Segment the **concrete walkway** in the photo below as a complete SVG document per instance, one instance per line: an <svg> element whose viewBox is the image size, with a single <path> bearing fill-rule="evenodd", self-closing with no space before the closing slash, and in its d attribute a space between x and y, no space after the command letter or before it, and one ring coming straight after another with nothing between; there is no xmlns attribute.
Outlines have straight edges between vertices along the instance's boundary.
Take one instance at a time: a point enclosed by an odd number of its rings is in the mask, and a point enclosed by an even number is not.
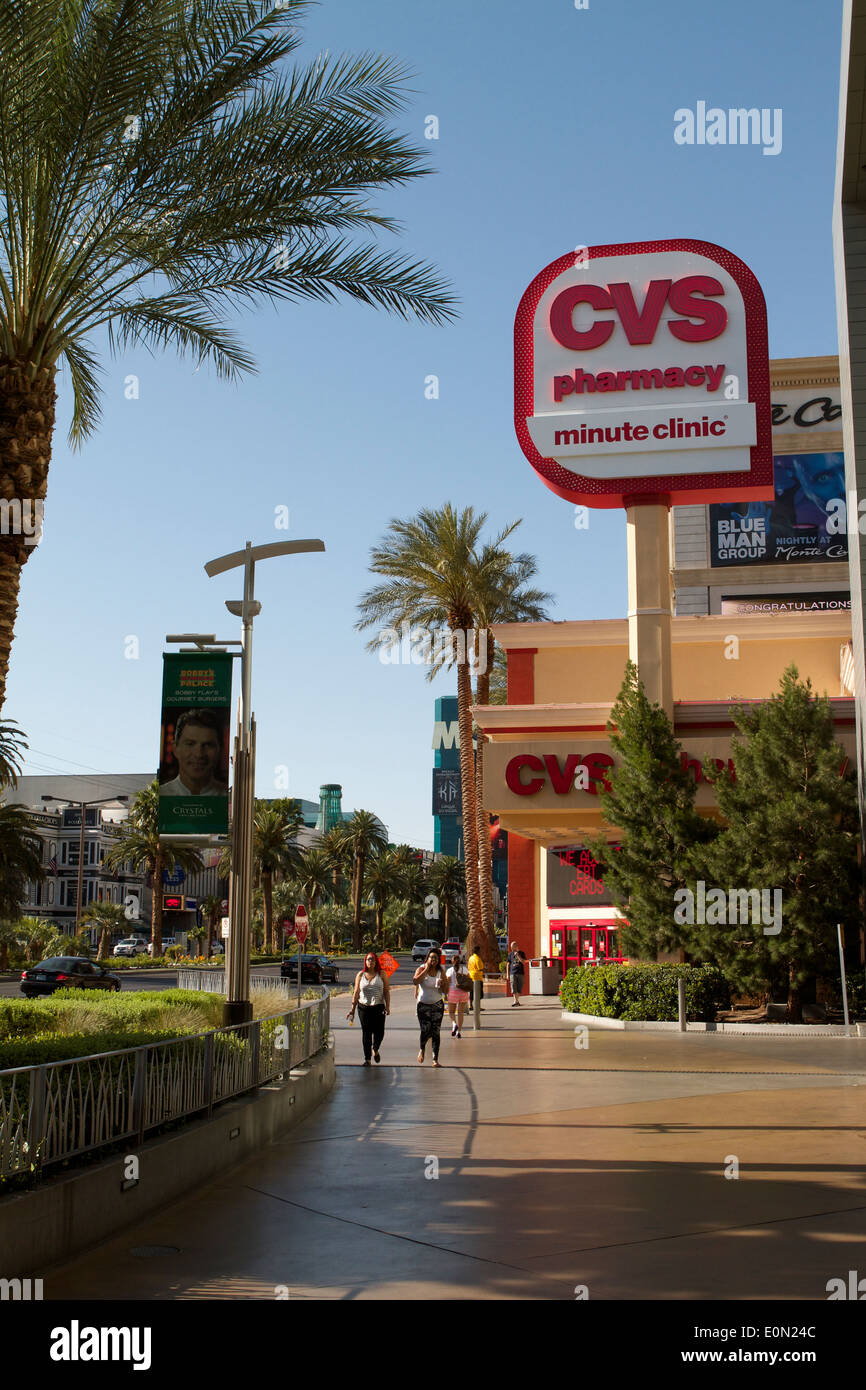
<svg viewBox="0 0 866 1390"><path fill-rule="evenodd" d="M526 998L518 1011L502 998L487 1001L480 1035L467 1026L460 1041L443 1029L441 1068L419 1067L412 990L396 990L380 1066L362 1069L360 1028L347 1028L345 997L331 1003L339 1069L336 1090L303 1125L209 1187L95 1250L45 1274L45 1299L273 1299L282 1285L293 1299L570 1299L585 1285L591 1299L826 1299L826 1281L866 1267L866 1040L721 1038L713 1035L660 1036L590 1032L588 1049L576 1049L573 1031L560 1021L557 999ZM725 1178L737 1158L740 1178Z"/></svg>

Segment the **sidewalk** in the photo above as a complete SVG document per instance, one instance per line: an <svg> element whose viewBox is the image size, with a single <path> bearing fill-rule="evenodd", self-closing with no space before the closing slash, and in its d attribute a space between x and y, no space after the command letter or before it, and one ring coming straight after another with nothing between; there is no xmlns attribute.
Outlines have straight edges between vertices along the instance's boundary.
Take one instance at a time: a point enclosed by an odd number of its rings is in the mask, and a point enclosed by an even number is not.
<svg viewBox="0 0 866 1390"><path fill-rule="evenodd" d="M362 1069L360 1029L345 1024L346 1001L331 1004L339 1073L335 1091L303 1125L218 1182L45 1277L45 1298L272 1299L282 1284L292 1299L574 1299L576 1285L586 1285L591 1299L825 1298L826 1281L861 1265L866 1228L864 1097L866 1046L863 1040L777 1041L690 1035L671 1037L591 1033L588 1049L577 1049L555 999L526 997L520 1010L501 998L487 1000L480 1035L467 1024L459 1041L443 1029L441 1069L418 1065L413 991L397 987L380 1065ZM733 1154L741 1165L739 1182L723 1176ZM175 1247L146 1257L130 1252L141 1247Z"/></svg>

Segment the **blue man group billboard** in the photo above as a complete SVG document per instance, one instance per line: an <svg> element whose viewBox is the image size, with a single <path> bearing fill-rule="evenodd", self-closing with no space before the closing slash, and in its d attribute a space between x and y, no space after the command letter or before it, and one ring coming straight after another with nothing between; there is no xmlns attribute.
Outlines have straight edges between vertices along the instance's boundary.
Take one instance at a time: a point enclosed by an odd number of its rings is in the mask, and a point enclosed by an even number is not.
<svg viewBox="0 0 866 1390"><path fill-rule="evenodd" d="M774 499L770 501L735 502L711 504L709 510L711 566L718 567L766 564L811 563L825 561L847 561L848 553L846 527L837 520L846 496L843 453L833 452L775 456L774 461Z"/></svg>

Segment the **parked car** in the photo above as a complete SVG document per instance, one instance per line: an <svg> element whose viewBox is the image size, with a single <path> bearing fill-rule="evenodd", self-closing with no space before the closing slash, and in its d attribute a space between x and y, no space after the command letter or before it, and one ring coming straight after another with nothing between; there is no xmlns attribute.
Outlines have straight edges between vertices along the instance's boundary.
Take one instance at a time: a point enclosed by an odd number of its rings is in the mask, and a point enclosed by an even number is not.
<svg viewBox="0 0 866 1390"><path fill-rule="evenodd" d="M455 956L459 954L462 950L462 944L458 938L449 938L441 947L443 959L446 965L450 965Z"/></svg>
<svg viewBox="0 0 866 1390"><path fill-rule="evenodd" d="M339 982L339 972L337 964L326 956L319 955L312 953L305 953L302 957L302 966L301 983L321 984L326 981L335 984ZM297 980L297 967L298 957L296 955L281 962L281 978Z"/></svg>
<svg viewBox="0 0 866 1390"><path fill-rule="evenodd" d="M413 944L412 953L413 962L419 963L425 959L430 950L435 949L440 949L440 944L437 940L431 939L419 939Z"/></svg>
<svg viewBox="0 0 866 1390"><path fill-rule="evenodd" d="M23 971L19 987L26 997L43 994L49 994L60 988L97 989L118 991L121 987L120 979L96 963L79 957L53 957Z"/></svg>
<svg viewBox="0 0 866 1390"><path fill-rule="evenodd" d="M162 950L164 955L168 948L177 945L176 940L174 936L162 936ZM148 941L146 948L148 954L153 955L153 943Z"/></svg>
<svg viewBox="0 0 866 1390"><path fill-rule="evenodd" d="M148 953L149 944L145 938L141 937L135 937L122 940L117 943L114 948L112 954L118 957L132 957Z"/></svg>

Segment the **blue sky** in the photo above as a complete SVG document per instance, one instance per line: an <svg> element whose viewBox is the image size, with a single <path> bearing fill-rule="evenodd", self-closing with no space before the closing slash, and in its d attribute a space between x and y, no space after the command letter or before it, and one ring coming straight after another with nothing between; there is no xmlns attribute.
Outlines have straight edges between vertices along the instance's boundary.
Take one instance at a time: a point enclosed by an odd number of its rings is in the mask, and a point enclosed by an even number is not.
<svg viewBox="0 0 866 1390"><path fill-rule="evenodd" d="M205 577L204 561L251 541L321 536L328 552L260 565L253 680L258 729L258 794L274 796L275 769L288 766L289 794L316 798L320 782L342 782L345 807L374 809L396 839L432 848L430 771L434 697L453 692L447 676L429 684L419 667L382 665L354 629L357 597L370 582L367 557L390 519L448 501L489 511L491 530L522 517L517 539L538 559L540 584L555 595L552 618L622 617L626 607L625 519L619 511L593 511L588 531L573 528L573 508L543 487L518 449L512 426L512 324L519 296L540 268L575 245L688 236L718 243L746 260L765 289L772 357L833 353L837 351L831 234L842 0L752 0L684 7L673 0L595 0L578 12L571 0L414 0L324 0L307 15L304 53L377 51L397 55L412 68L414 93L399 125L427 149L435 175L377 200L405 224L396 246L439 265L461 298L461 318L448 328L409 324L354 304L264 307L241 320L260 372L231 387L189 362L134 351L105 362L104 420L98 434L74 455L64 443L71 409L63 381L42 543L25 568L5 715L19 719L31 741L27 772L136 772L156 768L163 637L184 630L239 636L222 600L240 596L237 581ZM770 157L754 146L682 146L673 142L674 111L703 101L717 106L782 108L783 150ZM275 508L289 507L290 531L274 530ZM439 140L424 141L425 116L439 119ZM439 399L425 399L425 377L439 377ZM123 395L127 375L139 376L138 400ZM125 658L130 635L139 638L139 659Z"/></svg>

